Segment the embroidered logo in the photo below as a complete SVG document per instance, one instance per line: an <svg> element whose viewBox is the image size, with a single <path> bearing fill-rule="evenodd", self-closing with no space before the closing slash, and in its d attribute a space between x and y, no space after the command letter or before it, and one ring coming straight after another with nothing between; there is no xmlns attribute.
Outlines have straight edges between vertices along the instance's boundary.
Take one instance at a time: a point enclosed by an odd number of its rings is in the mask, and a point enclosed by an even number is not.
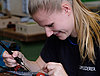
<svg viewBox="0 0 100 76"><path fill-rule="evenodd" d="M89 71L96 71L95 67L85 66L80 66L79 68L80 70Z"/></svg>

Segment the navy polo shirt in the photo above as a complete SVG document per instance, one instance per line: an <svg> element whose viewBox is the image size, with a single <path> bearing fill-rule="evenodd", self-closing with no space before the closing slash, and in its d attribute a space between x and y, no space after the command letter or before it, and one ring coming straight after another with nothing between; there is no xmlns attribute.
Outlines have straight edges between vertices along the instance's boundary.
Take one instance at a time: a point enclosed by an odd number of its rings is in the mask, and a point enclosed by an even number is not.
<svg viewBox="0 0 100 76"><path fill-rule="evenodd" d="M65 40L59 40L56 36L52 35L52 36L48 38L41 52L41 56L43 60L47 63L48 62L54 62L61 63L63 66L65 70L68 75L69 76L99 76L98 73L96 66L91 62L87 59L82 65L82 62L79 60L81 60L80 57L79 48L77 44L77 38L74 38L70 36ZM98 66L99 66L99 62L100 62L99 60L96 64ZM97 46L95 49L100 51L100 49L97 49ZM100 58L98 58L99 59L100 61Z"/></svg>

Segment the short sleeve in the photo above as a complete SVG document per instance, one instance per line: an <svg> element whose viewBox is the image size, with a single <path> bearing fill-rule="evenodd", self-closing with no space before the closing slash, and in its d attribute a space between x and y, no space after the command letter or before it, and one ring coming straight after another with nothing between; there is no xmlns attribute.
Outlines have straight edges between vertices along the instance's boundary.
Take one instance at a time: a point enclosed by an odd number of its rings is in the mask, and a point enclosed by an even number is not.
<svg viewBox="0 0 100 76"><path fill-rule="evenodd" d="M58 62L58 61L57 57L58 59L57 54L58 53L60 52L57 50L59 46L58 45L58 41L59 43L58 38L54 37L56 36L52 36L48 38L41 52L41 56L44 61L47 62Z"/></svg>
<svg viewBox="0 0 100 76"><path fill-rule="evenodd" d="M5 49L2 48L2 46L0 46L0 66L5 66L5 62L4 64L3 59L2 55L5 50Z"/></svg>

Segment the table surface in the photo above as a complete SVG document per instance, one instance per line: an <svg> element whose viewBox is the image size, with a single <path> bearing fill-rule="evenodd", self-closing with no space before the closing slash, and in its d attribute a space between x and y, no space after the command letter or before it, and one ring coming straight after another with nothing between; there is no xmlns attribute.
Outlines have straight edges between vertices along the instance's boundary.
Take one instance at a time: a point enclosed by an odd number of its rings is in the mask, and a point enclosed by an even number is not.
<svg viewBox="0 0 100 76"><path fill-rule="evenodd" d="M21 41L28 42L34 41L45 40L46 38L46 36L44 32L40 32L31 34L30 35L28 34L24 34L15 32L14 29L8 28L3 28L5 29L0 29L0 36L9 38Z"/></svg>

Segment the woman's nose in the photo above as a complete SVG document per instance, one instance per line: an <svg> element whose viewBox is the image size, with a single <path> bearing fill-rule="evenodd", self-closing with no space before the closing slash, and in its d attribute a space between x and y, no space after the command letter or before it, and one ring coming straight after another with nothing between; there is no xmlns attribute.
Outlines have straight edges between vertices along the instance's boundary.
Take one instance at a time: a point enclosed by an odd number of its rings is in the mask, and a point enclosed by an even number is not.
<svg viewBox="0 0 100 76"><path fill-rule="evenodd" d="M53 34L53 32L49 27L45 27L45 31L48 38L49 37Z"/></svg>

